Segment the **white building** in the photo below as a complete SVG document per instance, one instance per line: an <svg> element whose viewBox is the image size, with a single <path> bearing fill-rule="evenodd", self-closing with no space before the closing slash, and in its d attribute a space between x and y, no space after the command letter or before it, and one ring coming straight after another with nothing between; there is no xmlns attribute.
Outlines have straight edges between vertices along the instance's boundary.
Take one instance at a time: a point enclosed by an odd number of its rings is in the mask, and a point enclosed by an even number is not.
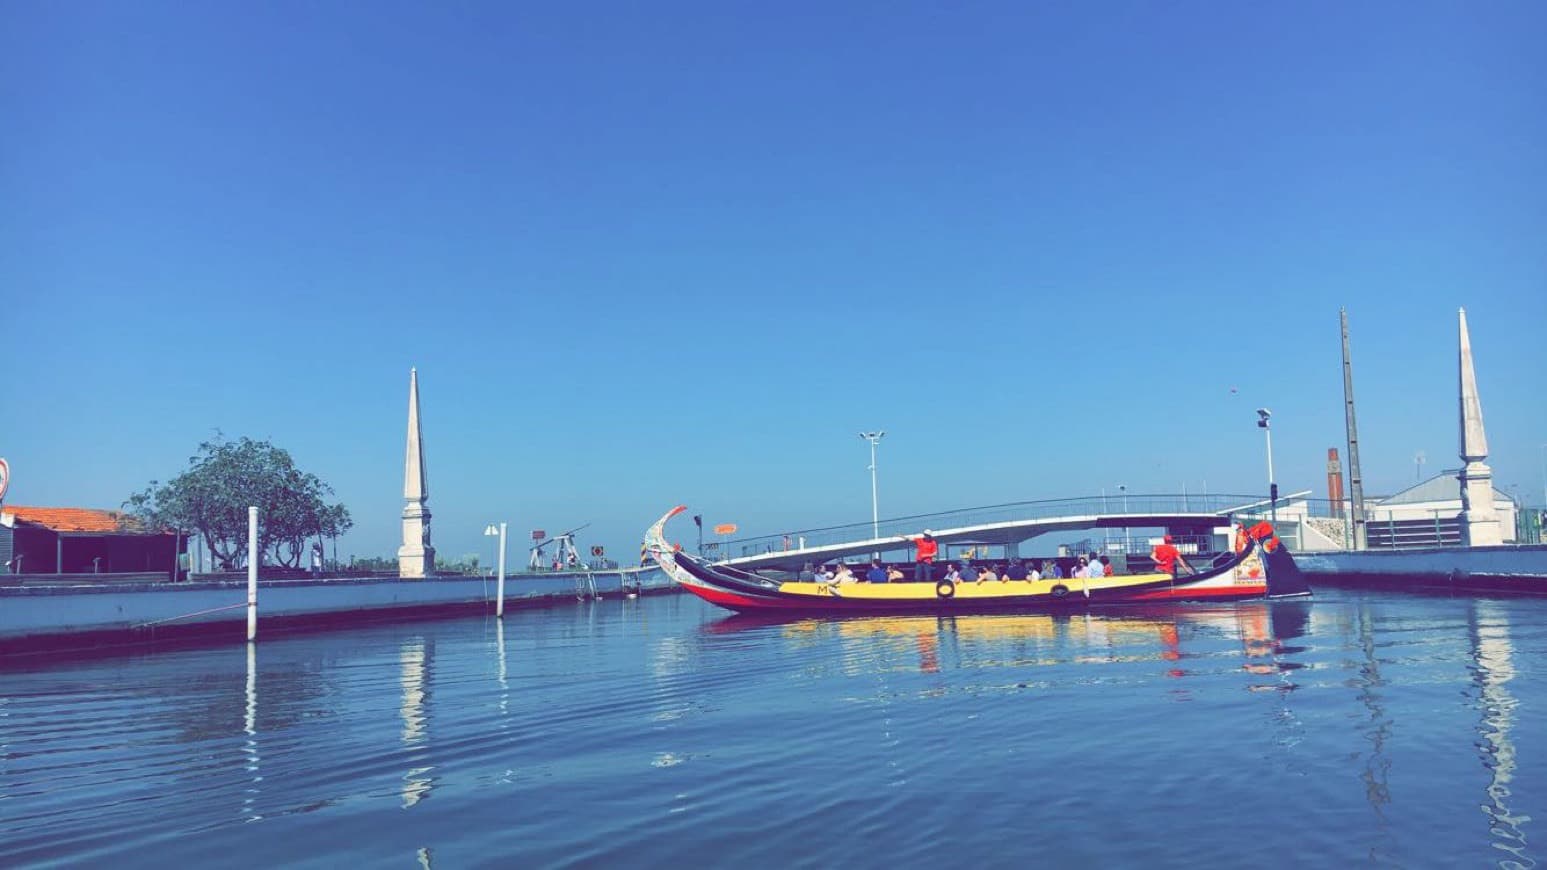
<svg viewBox="0 0 1547 870"><path fill-rule="evenodd" d="M1391 496L1379 499L1366 499L1368 546L1373 549L1462 543L1460 517L1462 509L1461 493L1456 470L1447 471ZM1493 507L1504 542L1512 543L1516 541L1517 506L1511 496L1493 487Z"/></svg>

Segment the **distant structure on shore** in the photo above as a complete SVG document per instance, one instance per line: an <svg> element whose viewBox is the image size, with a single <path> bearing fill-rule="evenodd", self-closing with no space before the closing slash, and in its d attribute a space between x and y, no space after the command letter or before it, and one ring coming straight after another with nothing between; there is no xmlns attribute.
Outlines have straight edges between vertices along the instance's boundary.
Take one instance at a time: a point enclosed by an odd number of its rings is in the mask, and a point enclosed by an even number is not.
<svg viewBox="0 0 1547 870"><path fill-rule="evenodd" d="M422 445L422 436L419 412L419 396L416 367L410 372L410 381L404 485L405 506L402 515L403 545L398 549L399 576L405 578L421 578L433 573L435 566L435 551L431 543L431 514L427 507L428 489Z"/></svg>
<svg viewBox="0 0 1547 870"><path fill-rule="evenodd" d="M1459 455L1464 464L1459 473L1462 506L1461 523L1463 544L1470 546L1489 546L1501 544L1503 540L1498 517L1494 509L1494 493L1491 470L1483 461L1489 455L1474 369L1465 309L1459 309L1459 386L1460 420Z"/></svg>

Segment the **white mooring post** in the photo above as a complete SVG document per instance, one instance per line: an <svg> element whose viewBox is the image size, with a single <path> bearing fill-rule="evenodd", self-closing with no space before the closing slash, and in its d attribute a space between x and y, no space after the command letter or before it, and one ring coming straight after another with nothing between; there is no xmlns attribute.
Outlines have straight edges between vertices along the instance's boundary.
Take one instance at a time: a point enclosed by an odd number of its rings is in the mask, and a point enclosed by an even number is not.
<svg viewBox="0 0 1547 870"><path fill-rule="evenodd" d="M507 522L500 522L499 527L499 549L496 616L502 618L504 613L505 601L506 548Z"/></svg>
<svg viewBox="0 0 1547 870"><path fill-rule="evenodd" d="M250 643L255 640L257 625L257 607L258 535L258 508L250 505L248 515L248 577L247 600L247 639Z"/></svg>

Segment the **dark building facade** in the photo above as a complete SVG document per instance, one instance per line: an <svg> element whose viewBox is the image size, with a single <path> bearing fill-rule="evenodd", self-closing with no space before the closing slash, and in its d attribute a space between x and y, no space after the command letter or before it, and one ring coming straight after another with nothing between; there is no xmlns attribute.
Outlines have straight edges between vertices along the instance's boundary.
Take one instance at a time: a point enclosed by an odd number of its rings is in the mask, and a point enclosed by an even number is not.
<svg viewBox="0 0 1547 870"><path fill-rule="evenodd" d="M0 574L88 574L163 573L172 580L181 553L186 551L186 539L171 531L147 530L120 512L93 509L7 506L0 510Z"/></svg>

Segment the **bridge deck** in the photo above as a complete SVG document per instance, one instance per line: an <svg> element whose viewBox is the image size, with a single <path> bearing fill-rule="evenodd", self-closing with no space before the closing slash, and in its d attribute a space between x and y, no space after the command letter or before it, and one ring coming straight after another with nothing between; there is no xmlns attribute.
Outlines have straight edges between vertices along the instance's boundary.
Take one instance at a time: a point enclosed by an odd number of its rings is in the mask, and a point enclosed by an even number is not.
<svg viewBox="0 0 1547 870"><path fill-rule="evenodd" d="M729 541L724 548L733 555L728 564L749 568L795 565L878 552L899 552L909 547L908 539L929 528L942 545L971 543L1015 546L1041 535L1056 532L1108 528L1215 528L1228 525L1233 518L1254 517L1267 513L1267 501L1256 496L1220 494L1208 496L1127 494L1016 503L883 520L879 524L861 523ZM1281 499L1304 497L1299 493Z"/></svg>

